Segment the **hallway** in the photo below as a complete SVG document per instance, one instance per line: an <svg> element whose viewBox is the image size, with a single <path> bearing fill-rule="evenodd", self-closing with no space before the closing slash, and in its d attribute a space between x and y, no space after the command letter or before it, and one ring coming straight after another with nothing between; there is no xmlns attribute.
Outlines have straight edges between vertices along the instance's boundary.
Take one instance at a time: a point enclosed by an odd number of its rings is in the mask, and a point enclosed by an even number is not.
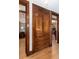
<svg viewBox="0 0 79 59"><path fill-rule="evenodd" d="M54 38L52 42L52 47L46 48L41 51L37 52L32 55L27 57L25 53L25 39L20 39L19 42L20 43L19 46L19 59L59 59L58 55L59 57L59 46L56 42Z"/></svg>

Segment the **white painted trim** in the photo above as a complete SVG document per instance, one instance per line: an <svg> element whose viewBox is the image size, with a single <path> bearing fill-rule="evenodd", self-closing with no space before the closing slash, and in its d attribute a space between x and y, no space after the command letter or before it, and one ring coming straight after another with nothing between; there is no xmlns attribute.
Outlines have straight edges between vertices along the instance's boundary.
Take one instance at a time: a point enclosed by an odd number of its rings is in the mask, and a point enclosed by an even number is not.
<svg viewBox="0 0 79 59"><path fill-rule="evenodd" d="M30 24L29 29L29 51L32 51L32 4L33 0L30 0L29 3L29 18L30 16L29 21L29 26Z"/></svg>

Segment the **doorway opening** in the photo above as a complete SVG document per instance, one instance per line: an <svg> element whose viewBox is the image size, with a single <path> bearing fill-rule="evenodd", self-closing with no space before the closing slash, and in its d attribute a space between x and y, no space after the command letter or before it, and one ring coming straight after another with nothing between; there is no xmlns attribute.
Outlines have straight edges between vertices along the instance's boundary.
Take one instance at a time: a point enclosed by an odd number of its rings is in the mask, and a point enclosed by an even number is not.
<svg viewBox="0 0 79 59"><path fill-rule="evenodd" d="M56 13L52 12L51 19L52 24L51 22L52 34L52 39L56 41L58 44L59 42L59 15Z"/></svg>
<svg viewBox="0 0 79 59"><path fill-rule="evenodd" d="M24 4L20 3L19 6L19 54L20 52L19 57L22 58L22 56L26 56L24 55L25 53L25 43L26 31L26 6Z"/></svg>
<svg viewBox="0 0 79 59"><path fill-rule="evenodd" d="M28 56L30 52L29 51L29 26L30 28L29 23L29 1L23 0L19 0L19 50L20 54L19 54L21 59L22 59L23 56Z"/></svg>
<svg viewBox="0 0 79 59"><path fill-rule="evenodd" d="M19 5L19 38L22 39L20 38L25 38L25 27L26 21L25 23L26 15L26 7L24 5L20 4Z"/></svg>

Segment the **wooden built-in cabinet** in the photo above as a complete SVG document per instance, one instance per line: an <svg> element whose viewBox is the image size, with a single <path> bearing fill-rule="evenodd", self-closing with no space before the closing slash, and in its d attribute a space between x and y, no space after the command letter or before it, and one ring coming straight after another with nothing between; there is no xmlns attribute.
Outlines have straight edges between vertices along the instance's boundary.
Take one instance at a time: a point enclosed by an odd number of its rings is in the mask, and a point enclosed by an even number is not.
<svg viewBox="0 0 79 59"><path fill-rule="evenodd" d="M33 5L33 51L35 52L43 49L52 45L49 43L53 41L50 41L50 11L38 6L34 4Z"/></svg>

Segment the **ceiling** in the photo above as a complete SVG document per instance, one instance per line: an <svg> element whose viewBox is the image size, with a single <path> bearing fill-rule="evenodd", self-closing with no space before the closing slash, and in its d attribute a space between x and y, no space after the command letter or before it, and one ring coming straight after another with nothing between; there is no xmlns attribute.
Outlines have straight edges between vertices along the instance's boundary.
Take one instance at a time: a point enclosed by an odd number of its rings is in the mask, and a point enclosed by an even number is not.
<svg viewBox="0 0 79 59"><path fill-rule="evenodd" d="M33 0L33 3L45 8L49 10L51 10L57 13L59 13L59 0Z"/></svg>

